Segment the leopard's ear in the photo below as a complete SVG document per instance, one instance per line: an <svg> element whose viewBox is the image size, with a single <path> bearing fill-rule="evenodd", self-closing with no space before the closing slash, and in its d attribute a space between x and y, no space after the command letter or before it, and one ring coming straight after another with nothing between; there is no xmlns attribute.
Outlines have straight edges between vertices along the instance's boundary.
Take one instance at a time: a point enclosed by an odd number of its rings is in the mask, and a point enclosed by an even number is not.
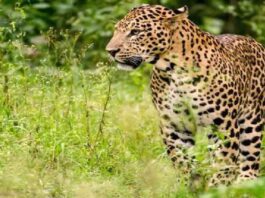
<svg viewBox="0 0 265 198"><path fill-rule="evenodd" d="M188 8L189 7L185 6L183 7L182 7L176 10L174 10L175 16L164 19L163 19L165 24L169 27L174 27L177 23L178 22L183 20L187 18L188 18Z"/></svg>
<svg viewBox="0 0 265 198"><path fill-rule="evenodd" d="M177 16L188 17L188 8L186 5L182 7L177 9L173 10L174 12Z"/></svg>

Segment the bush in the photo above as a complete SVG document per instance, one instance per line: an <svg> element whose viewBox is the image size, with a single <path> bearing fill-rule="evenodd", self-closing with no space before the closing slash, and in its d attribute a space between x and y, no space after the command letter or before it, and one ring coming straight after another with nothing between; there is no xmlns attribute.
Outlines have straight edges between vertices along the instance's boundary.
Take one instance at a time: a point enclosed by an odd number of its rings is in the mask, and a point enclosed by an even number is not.
<svg viewBox="0 0 265 198"><path fill-rule="evenodd" d="M127 13L129 9L143 3L158 4L162 4L171 8L176 8L188 4L190 11L190 18L202 28L205 30L215 34L226 33L232 33L252 36L261 42L265 43L265 3L261 0L242 0L229 2L222 0L213 0L209 1L203 0L178 1L168 0L153 0L145 1L141 0L133 1L128 0L124 1L112 0L107 0L98 2L90 1L65 0L63 1L18 1L14 0L8 1L2 0L2 6L0 12L0 16L2 19L1 26L6 27L11 26L15 31L6 34L7 38L15 39L17 34L23 34L23 43L30 45L43 45L44 50L40 50L41 53L51 46L46 46L42 36L50 32L51 27L55 34L52 41L57 42L64 42L65 37L58 34L68 32L68 38L78 36L73 47L74 53L79 54L80 47L86 51L81 62L81 67L87 68L92 67L99 61L106 61L105 45L112 35L114 23ZM64 64L59 59L55 66L60 66Z"/></svg>

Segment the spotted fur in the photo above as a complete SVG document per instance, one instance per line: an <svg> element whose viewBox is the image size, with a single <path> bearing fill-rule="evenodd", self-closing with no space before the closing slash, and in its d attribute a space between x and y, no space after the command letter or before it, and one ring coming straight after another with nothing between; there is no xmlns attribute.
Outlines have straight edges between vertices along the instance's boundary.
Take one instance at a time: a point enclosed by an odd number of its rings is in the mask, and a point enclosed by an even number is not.
<svg viewBox="0 0 265 198"><path fill-rule="evenodd" d="M151 87L153 102L159 114L161 133L170 158L177 167L188 175L193 167L193 156L189 156L186 151L195 145L194 135L201 126L211 126L213 130L221 132L224 136L224 141L214 132L207 136L218 148L213 154L220 169L210 180L209 185L228 184L235 180L239 181L256 178L259 173L262 133L265 120L265 51L264 47L251 38L237 35L225 35L215 36L203 31L188 19L187 6L174 11L159 5L145 5L133 9L121 20L116 24L114 35L106 48L121 68L136 69L143 61L154 65L152 74Z"/></svg>

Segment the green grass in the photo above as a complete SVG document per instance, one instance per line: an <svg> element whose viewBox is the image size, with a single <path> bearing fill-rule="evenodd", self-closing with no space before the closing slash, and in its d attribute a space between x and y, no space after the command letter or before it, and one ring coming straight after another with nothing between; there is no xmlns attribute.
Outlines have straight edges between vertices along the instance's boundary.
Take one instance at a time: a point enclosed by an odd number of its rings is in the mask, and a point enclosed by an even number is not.
<svg viewBox="0 0 265 198"><path fill-rule="evenodd" d="M159 136L155 113L151 103L150 97L144 87L141 92L136 86L130 86L129 82L123 81L111 85L110 99L104 114L104 123L101 123L104 107L108 94L109 83L105 68L101 67L93 71L85 71L75 68L67 70L41 67L33 69L25 67L13 67L2 74L0 89L0 117L1 121L0 142L1 169L0 176L0 196L37 197L70 197L80 194L86 194L92 196L114 197L118 195L122 197L128 194L134 197L139 194L159 193L149 188L143 189L142 185L149 185L148 178L143 177L144 173L147 177L151 174L150 170L156 168L160 171L168 172L172 171L170 166L164 170L164 166L153 167L154 161L164 160L164 151Z"/></svg>
<svg viewBox="0 0 265 198"><path fill-rule="evenodd" d="M186 188L177 182L177 175L166 155L159 133L157 116L151 101L148 84L148 77L143 77L138 75L140 71L118 75L122 71L116 72L105 66L100 66L93 70L84 71L75 67L68 69L41 67L33 68L12 66L2 72L0 79L0 117L1 121L0 130L0 197L131 197L184 197L239 197L246 193L251 197L265 197L265 179L235 187L214 189L207 192L202 188L194 189ZM205 155L205 143L201 138L202 134L198 137L200 141L196 151L202 162ZM207 163L200 167L201 172L206 172L211 168ZM110 77L112 82L108 82Z"/></svg>

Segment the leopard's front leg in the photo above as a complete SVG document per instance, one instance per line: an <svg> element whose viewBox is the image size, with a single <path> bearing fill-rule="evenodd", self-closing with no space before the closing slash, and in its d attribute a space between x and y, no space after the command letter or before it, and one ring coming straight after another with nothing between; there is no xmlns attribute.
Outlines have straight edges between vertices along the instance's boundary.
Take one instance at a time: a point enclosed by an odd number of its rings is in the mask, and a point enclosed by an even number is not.
<svg viewBox="0 0 265 198"><path fill-rule="evenodd" d="M161 127L162 137L163 135L163 140L166 146L168 155L172 161L174 166L177 170L180 175L185 181L185 183L188 181L191 175L193 166L194 164L194 157L190 155L189 154L188 150L195 145L195 143L193 135L190 131L184 130L177 130L173 128L166 126L168 127Z"/></svg>

